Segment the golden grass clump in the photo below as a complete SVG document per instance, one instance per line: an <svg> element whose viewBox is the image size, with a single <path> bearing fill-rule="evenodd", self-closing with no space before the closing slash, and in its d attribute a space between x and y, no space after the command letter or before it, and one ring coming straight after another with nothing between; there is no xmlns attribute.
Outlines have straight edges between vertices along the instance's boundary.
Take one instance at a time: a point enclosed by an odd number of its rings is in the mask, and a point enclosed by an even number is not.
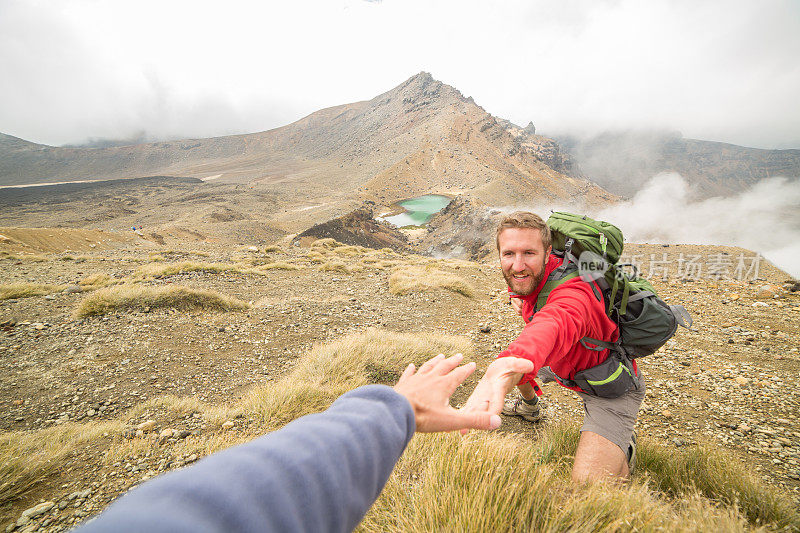
<svg viewBox="0 0 800 533"><path fill-rule="evenodd" d="M246 302L212 291L194 289L182 286L160 287L153 287L138 285L123 285L101 289L84 298L78 305L75 311L75 316L82 317L108 313L117 310L153 308L173 308L182 310L197 309L216 311L229 311L245 309L250 306Z"/></svg>
<svg viewBox="0 0 800 533"><path fill-rule="evenodd" d="M346 391L365 384L379 382L393 384L399 377L401 371L410 363L420 364L439 353L448 354L463 353L467 359L472 355L472 346L467 338L437 334L405 334L370 328L364 332L351 334L329 343L315 345L308 354L302 356L291 372L276 383L255 389L233 406L222 411L209 414L210 419L219 420L232 418L239 414L255 416L270 428L275 428L300 416L326 408L333 400Z"/></svg>
<svg viewBox="0 0 800 533"><path fill-rule="evenodd" d="M61 291L65 287L56 285L24 282L7 284L0 285L0 300L41 296L55 293Z"/></svg>
<svg viewBox="0 0 800 533"><path fill-rule="evenodd" d="M111 285L116 284L117 280L104 273L97 273L87 276L79 281L78 285L82 287L86 291L99 289Z"/></svg>
<svg viewBox="0 0 800 533"><path fill-rule="evenodd" d="M364 266L359 264L354 264L348 265L343 262L339 261L330 261L322 263L319 267L320 271L339 272L344 273L351 273L360 271L364 270Z"/></svg>
<svg viewBox="0 0 800 533"><path fill-rule="evenodd" d="M461 438L455 435L418 435L410 443L382 493L359 527L360 531L537 531L550 532L573 531L748 531L763 525L792 529L800 527L800 516L787 499L774 493L769 487L754 481L759 498L782 501L777 512L758 512L752 515L741 501L724 502L725 484L718 485L708 494L699 493L692 483L687 483L674 498L651 491L651 471L636 475L632 484L620 485L605 483L576 486L570 480L571 461L577 442L577 428L553 423L537 432L536 438L486 433ZM642 448L671 460L684 454L642 444ZM719 465L723 470L753 480L748 474L729 469L729 465ZM702 468L695 475L706 476L713 473ZM713 453L704 448L700 454Z"/></svg>
<svg viewBox="0 0 800 533"><path fill-rule="evenodd" d="M359 246L342 245L335 248L334 251L335 254L345 256L360 256L368 254L372 250Z"/></svg>
<svg viewBox="0 0 800 533"><path fill-rule="evenodd" d="M49 259L45 256L34 254L25 253L15 254L3 251L0 257L11 260L31 262L45 262Z"/></svg>
<svg viewBox="0 0 800 533"><path fill-rule="evenodd" d="M258 266L255 270L267 271L272 270L298 270L301 268L299 266L291 263L281 261L277 261Z"/></svg>
<svg viewBox="0 0 800 533"><path fill-rule="evenodd" d="M445 289L469 297L473 297L475 293L473 288L462 278L431 266L404 266L396 269L389 278L389 289L392 294L403 295L411 292L439 288Z"/></svg>
<svg viewBox="0 0 800 533"><path fill-rule="evenodd" d="M94 422L90 424L81 424L69 423L33 431L13 431L0 434L0 501L8 502L23 495L39 482L47 478L63 467L62 463L69 455L89 442L102 438L104 433L120 431L124 425L116 420L111 422Z"/></svg>
<svg viewBox="0 0 800 533"><path fill-rule="evenodd" d="M313 251L313 249L333 249L344 245L332 238L321 238L323 239L318 239L311 243L310 247Z"/></svg>
<svg viewBox="0 0 800 533"><path fill-rule="evenodd" d="M638 455L638 463L649 472L651 483L658 490L669 495L678 497L686 491L686 487L691 487L707 498L738 507L751 522L773 522L800 532L800 514L795 510L793 514L782 496L778 492L767 491L761 482L750 473L747 469L718 448L709 446L688 448L680 454L676 454L669 448L656 444L650 444L641 449Z"/></svg>
<svg viewBox="0 0 800 533"><path fill-rule="evenodd" d="M135 277L140 278L152 278L158 276L170 276L188 272L193 272L198 271L203 272L218 273L230 271L240 271L240 267L236 264L224 263L212 263L188 261L166 264L152 263L143 265L136 270Z"/></svg>
<svg viewBox="0 0 800 533"><path fill-rule="evenodd" d="M270 245L265 247L264 252L265 253L281 253L284 251L283 250L280 246L276 245Z"/></svg>

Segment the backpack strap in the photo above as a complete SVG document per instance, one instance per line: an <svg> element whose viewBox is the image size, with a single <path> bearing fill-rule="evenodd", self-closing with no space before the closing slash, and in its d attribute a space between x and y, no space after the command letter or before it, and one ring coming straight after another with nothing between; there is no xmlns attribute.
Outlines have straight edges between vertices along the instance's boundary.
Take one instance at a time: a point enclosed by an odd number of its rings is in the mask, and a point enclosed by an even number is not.
<svg viewBox="0 0 800 533"><path fill-rule="evenodd" d="M545 304L550 292L565 282L579 276L579 273L575 267L570 271L565 273L559 267L552 272L543 286L538 295L534 313L539 311Z"/></svg>

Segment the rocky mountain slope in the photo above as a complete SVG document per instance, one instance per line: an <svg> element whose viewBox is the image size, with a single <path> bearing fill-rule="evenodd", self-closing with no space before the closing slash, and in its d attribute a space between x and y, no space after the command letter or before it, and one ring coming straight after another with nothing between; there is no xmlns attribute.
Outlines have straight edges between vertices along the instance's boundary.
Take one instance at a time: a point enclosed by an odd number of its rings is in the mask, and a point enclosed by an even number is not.
<svg viewBox="0 0 800 533"><path fill-rule="evenodd" d="M397 251L412 252L407 243L407 237L392 225L374 219L374 212L368 207L363 207L341 217L315 225L294 237L291 242L308 245L319 239L332 239L344 244L376 249L389 248Z"/></svg>
<svg viewBox="0 0 800 533"><path fill-rule="evenodd" d="M371 100L323 109L287 126L264 132L207 139L195 139L93 149L61 148L38 145L8 136L0 138L0 184L5 185L161 175L191 177L252 184L268 184L286 189L304 188L319 198L372 200L383 205L424 193L469 194L489 203L504 204L534 198L549 200L579 197L590 203L608 203L615 198L582 178L570 177L547 164L556 162L524 148L497 119L449 85L433 79L428 73L421 73Z"/></svg>
<svg viewBox="0 0 800 533"><path fill-rule="evenodd" d="M561 137L557 141L569 155L572 169L578 169L577 175L586 177L610 191L621 196L631 196L656 174L664 172L677 172L683 176L696 188L699 198L730 195L745 190L764 178L780 176L796 180L800 178L800 150L770 150L751 148L724 143L683 138L679 133L656 132L618 132L606 133L587 139Z"/></svg>

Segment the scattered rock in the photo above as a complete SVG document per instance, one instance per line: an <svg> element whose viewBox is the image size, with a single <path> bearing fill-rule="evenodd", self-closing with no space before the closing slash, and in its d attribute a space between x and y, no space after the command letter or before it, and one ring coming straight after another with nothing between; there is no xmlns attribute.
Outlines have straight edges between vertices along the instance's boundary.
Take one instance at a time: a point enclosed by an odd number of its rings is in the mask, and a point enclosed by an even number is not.
<svg viewBox="0 0 800 533"><path fill-rule="evenodd" d="M55 503L51 501L47 501L39 504L24 511L23 510L22 516L31 519L35 518L44 513L48 511L54 507Z"/></svg>
<svg viewBox="0 0 800 533"><path fill-rule="evenodd" d="M480 323L479 328L482 333L487 333L491 332L491 326L487 324L481 324Z"/></svg>
<svg viewBox="0 0 800 533"><path fill-rule="evenodd" d="M663 410L662 413L661 413L663 417L667 419L671 419L673 415L671 411L669 410Z"/></svg>
<svg viewBox="0 0 800 533"><path fill-rule="evenodd" d="M225 421L221 426L223 430L228 430L234 427L234 423L231 421Z"/></svg>
<svg viewBox="0 0 800 533"><path fill-rule="evenodd" d="M138 425L136 429L145 433L152 431L155 427L156 422L153 420L148 420L144 422L143 422Z"/></svg>
<svg viewBox="0 0 800 533"><path fill-rule="evenodd" d="M741 386L745 386L749 384L750 383L750 379L746 377L742 376L737 376L734 380L737 385Z"/></svg>
<svg viewBox="0 0 800 533"><path fill-rule="evenodd" d="M778 295L782 291L779 287L770 284L766 284L759 287L756 293L755 298L762 299L770 299Z"/></svg>
<svg viewBox="0 0 800 533"><path fill-rule="evenodd" d="M65 294L72 294L79 293L83 292L83 288L79 285L72 285L61 291Z"/></svg>

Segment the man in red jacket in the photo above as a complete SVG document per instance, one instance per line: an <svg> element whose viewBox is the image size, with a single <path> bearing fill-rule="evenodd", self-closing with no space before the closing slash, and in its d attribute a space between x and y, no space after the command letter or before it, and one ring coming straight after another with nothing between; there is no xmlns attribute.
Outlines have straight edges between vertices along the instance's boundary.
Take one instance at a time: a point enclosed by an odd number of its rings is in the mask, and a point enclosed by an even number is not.
<svg viewBox="0 0 800 533"><path fill-rule="evenodd" d="M497 244L502 272L507 282L514 307L526 323L521 335L487 368L485 384L482 380L469 399L468 406L477 410L489 404L489 411L518 416L535 423L542 417L538 397L541 393L535 379L538 373L569 380L579 371L598 365L609 356L608 350L597 351L586 348L580 341L584 336L613 343L619 336L617 325L606 315L602 294L593 282L587 282L578 277L566 281L551 291L541 309L534 311L538 296L551 272L562 264L562 259L552 254L550 230L543 220L533 213L517 212L505 217L497 228ZM634 425L645 391L644 380L638 372L639 386L618 398L610 399L588 394L573 387L584 402L585 415L572 473L575 482L606 478L628 479L635 457ZM510 357L526 358L534 363L533 371L524 375L509 370ZM505 395L516 385L521 395L520 399L504 403Z"/></svg>

